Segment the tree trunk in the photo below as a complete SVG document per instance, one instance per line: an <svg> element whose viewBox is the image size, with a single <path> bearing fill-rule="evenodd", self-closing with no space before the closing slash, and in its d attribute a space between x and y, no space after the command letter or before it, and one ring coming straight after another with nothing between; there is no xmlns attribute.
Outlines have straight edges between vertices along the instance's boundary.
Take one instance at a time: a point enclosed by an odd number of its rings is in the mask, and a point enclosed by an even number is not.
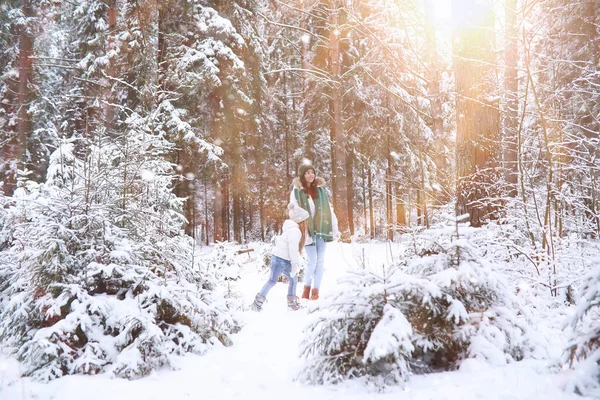
<svg viewBox="0 0 600 400"><path fill-rule="evenodd" d="M354 202L353 173L354 155L352 151L348 151L346 162L347 186L346 192L347 196L347 203L348 223L350 235L354 235L354 218L353 214Z"/></svg>
<svg viewBox="0 0 600 400"><path fill-rule="evenodd" d="M205 222L204 224L206 245L208 246L210 242L209 233L209 229L208 204L207 183L208 183L206 177L204 180L204 206Z"/></svg>
<svg viewBox="0 0 600 400"><path fill-rule="evenodd" d="M214 217L213 215L214 225L214 241L217 242L224 241L226 240L224 226L225 226L224 209L224 201L223 194L224 184L224 180L220 180L215 180L214 193L213 209Z"/></svg>
<svg viewBox="0 0 600 400"><path fill-rule="evenodd" d="M372 178L371 164L369 162L368 167L368 180L369 202L369 228L370 238L373 239L375 234L374 223L373 195Z"/></svg>
<svg viewBox="0 0 600 400"><path fill-rule="evenodd" d="M430 105L431 115L432 119L431 126L433 134L433 144L435 148L435 154L434 161L438 170L440 175L447 169L443 148L444 144L443 138L444 134L442 102L440 94L440 69L435 34L433 5L432 0L424 0L426 23L425 28L427 52L426 60L428 65L427 82L427 89Z"/></svg>
<svg viewBox="0 0 600 400"><path fill-rule="evenodd" d="M418 188L416 192L417 214L417 225L424 226L424 213L423 202L424 204L423 197L423 192L422 188Z"/></svg>
<svg viewBox="0 0 600 400"><path fill-rule="evenodd" d="M9 196L13 194L17 184L17 170L23 168L26 158L27 141L31 134L32 124L28 110L34 94L31 88L33 75L32 62L34 39L34 34L29 26L31 18L35 17L35 10L30 0L22 0L21 12L26 20L26 26L20 26L17 33L19 38L19 52L17 58L18 78L15 80L7 79L6 86L15 99L13 105L3 106L9 115L16 116L16 124L9 124L7 130L8 140L2 145L2 163L0 173L0 177L4 183L3 192Z"/></svg>
<svg viewBox="0 0 600 400"><path fill-rule="evenodd" d="M196 229L196 222L197 224L195 213L196 206L195 201L195 195L194 182L184 176L184 178L182 182L183 190L184 191L186 200L185 205L185 215L187 222L185 225L185 233L188 235L193 237Z"/></svg>
<svg viewBox="0 0 600 400"><path fill-rule="evenodd" d="M591 66L592 75L586 78L589 93L593 93L595 99L591 98L587 101L586 114L577 124L583 127L585 136L594 140L588 142L587 146L590 161L586 165L590 170L589 174L591 183L584 191L589 203L586 211L585 216L591 225L596 228L596 232L592 233L593 237L600 235L600 211L597 205L597 171L592 160L596 160L600 154L600 150L596 144L595 140L599 137L599 125L597 111L600 105L600 96L598 96L596 88L600 85L599 65L600 59L600 39L598 29L598 16L596 11L598 7L598 2L590 1L584 4L583 20L584 20L580 27L584 37L584 41L588 43L591 48L586 52L585 56L589 57L587 64Z"/></svg>
<svg viewBox="0 0 600 400"><path fill-rule="evenodd" d="M505 29L506 33L505 66L505 75L504 79L506 102L506 107L504 119L503 145L503 153L505 173L505 179L508 185L508 195L514 198L517 194L518 175L517 150L517 139L516 137L519 123L518 118L518 92L519 88L517 67L518 59L517 20L517 0L506 0L505 7Z"/></svg>
<svg viewBox="0 0 600 400"><path fill-rule="evenodd" d="M364 225L365 235L367 231L367 201L366 186L365 177L366 173L366 169L364 163L362 165L362 193L363 211Z"/></svg>
<svg viewBox="0 0 600 400"><path fill-rule="evenodd" d="M230 229L231 225L230 216L230 181L230 177L231 176L227 175L222 182L222 203L221 216L223 225L222 229L223 235L224 240L229 241L231 240Z"/></svg>
<svg viewBox="0 0 600 400"><path fill-rule="evenodd" d="M220 171L214 171L212 178L214 198L212 202L213 222L213 238L214 242L221 242L226 240L226 213L225 207L226 197L224 197L225 179L224 173ZM210 100L214 108L214 115L211 128L212 132L212 139L217 142L221 142L223 133L223 123L220 105L223 91L220 87L215 89L214 93L211 95Z"/></svg>
<svg viewBox="0 0 600 400"><path fill-rule="evenodd" d="M244 158L241 153L241 141L239 136L240 134L235 130L233 144L234 142L233 156L230 162L230 166L232 173L232 182L231 189L232 195L233 233L233 240L239 243L242 243L242 221L242 206L245 189L244 164Z"/></svg>
<svg viewBox="0 0 600 400"><path fill-rule="evenodd" d="M118 12L117 7L116 0L107 0L108 12L108 45L105 53L115 49L117 41L117 16ZM106 127L106 131L112 136L115 126L115 106L113 105L116 101L114 97L114 92L110 87L106 87L104 94L104 98L106 101L104 112L104 123ZM116 77L117 73L116 66L116 60L112 59L106 72L109 77Z"/></svg>
<svg viewBox="0 0 600 400"><path fill-rule="evenodd" d="M34 41L33 33L27 29L23 29L20 34L19 55L19 79L18 102L18 119L17 123L19 148L18 160L24 162L26 144L27 138L31 135L32 123L28 111L28 107L33 97L33 93L30 86L33 76L32 61ZM36 15L30 0L22 0L22 11L25 18L32 18Z"/></svg>
<svg viewBox="0 0 600 400"><path fill-rule="evenodd" d="M330 109L332 116L331 132L332 142L332 180L334 207L338 220L338 225L340 232L344 233L348 231L349 225L346 165L346 147L342 115L343 107L342 101L341 70L340 35L338 20L338 8L336 0L329 0L329 15L330 71L333 82L332 87L332 99L330 102Z"/></svg>
<svg viewBox="0 0 600 400"><path fill-rule="evenodd" d="M405 227L407 226L406 215L406 209L404 201L400 200L396 205L396 219L397 225L401 227Z"/></svg>
<svg viewBox="0 0 600 400"><path fill-rule="evenodd" d="M248 226L247 221L247 203L246 198L244 195L241 199L241 219L242 221L241 225L242 231L241 236L242 240L241 243L247 243L247 230Z"/></svg>
<svg viewBox="0 0 600 400"><path fill-rule="evenodd" d="M483 0L474 3L467 0L453 0L453 18L458 22L453 35L453 47L457 97L456 104L457 126L456 151L456 164L458 181L456 207L459 214L468 213L471 226L479 226L497 210L487 201L498 194L490 192L497 181L494 157L497 153L499 128L499 113L495 92L496 84L495 38L493 4L493 0ZM466 9L470 9L471 13L462 13Z"/></svg>
<svg viewBox="0 0 600 400"><path fill-rule="evenodd" d="M387 165L385 178L386 186L386 211L387 239L393 242L394 236L393 228L394 226L393 200L392 185L392 161L390 143L390 135L389 131L386 136L387 144ZM389 130L389 124L388 122L387 128L385 128Z"/></svg>
<svg viewBox="0 0 600 400"><path fill-rule="evenodd" d="M285 154L286 176L286 181L289 182L292 180L290 168L290 158L291 160L290 151L291 146L290 144L289 129L289 125L287 112L287 108L288 107L284 107L282 111L283 115L283 123L285 142ZM284 104L287 106L288 93L287 82L287 76L285 72L283 74L283 83L284 95L283 93Z"/></svg>
<svg viewBox="0 0 600 400"><path fill-rule="evenodd" d="M419 148L420 174L420 185L417 194L418 224L422 226L429 227L429 223L427 209L427 194L425 182L425 164L423 152Z"/></svg>
<svg viewBox="0 0 600 400"><path fill-rule="evenodd" d="M302 123L306 125L306 120L307 116L310 112L307 101L309 84L308 83L309 74L306 71L301 78L301 97L303 105L302 106ZM314 131L311 129L307 129L304 146L304 157L308 158L311 162L315 162L315 150L316 140ZM301 65L303 70L308 71L311 69L308 57L308 52L310 37L305 33L301 35L300 42L300 49ZM303 29L307 29L306 17L301 19L300 26ZM335 197L332 200L335 209ZM333 188L334 183L332 179L332 192ZM300 5L304 5L303 1ZM291 172L295 175L295 171Z"/></svg>

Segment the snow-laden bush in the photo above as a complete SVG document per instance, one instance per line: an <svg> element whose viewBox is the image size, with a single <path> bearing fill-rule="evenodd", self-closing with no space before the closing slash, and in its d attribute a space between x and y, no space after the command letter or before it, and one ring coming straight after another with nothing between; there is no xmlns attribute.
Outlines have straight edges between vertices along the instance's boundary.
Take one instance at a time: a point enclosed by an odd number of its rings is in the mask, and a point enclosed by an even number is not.
<svg viewBox="0 0 600 400"><path fill-rule="evenodd" d="M52 154L46 183L33 187L16 199L9 213L17 214L24 204L27 210L26 220L9 228L14 239L9 251L18 263L0 264L0 273L8 282L3 286L0 331L1 339L12 338L16 340L16 351L25 368L25 374L44 381L69 374L93 374L108 371L122 377L132 378L142 376L159 367L172 364L173 355L189 352L202 353L216 343L230 344L229 334L239 328L237 322L230 316L225 300L211 289L217 285L193 258L194 242L182 232L181 199L176 198L170 189L173 167L164 160L163 153L169 146L159 138L140 130L132 130L122 141L108 140L91 147L88 159L80 160L74 155L72 143L64 143Z"/></svg>
<svg viewBox="0 0 600 400"><path fill-rule="evenodd" d="M405 380L410 373L423 373L457 368L462 360L469 358L480 358L497 365L520 359L531 354L534 349L527 324L519 314L520 308L508 285L492 264L481 258L467 239L454 240L437 240L435 245L406 263L399 263L381 274L365 270L353 271L336 285L336 293L322 300L322 304L313 311L314 319L309 326L301 351L307 362L300 376L301 380L313 383L333 383L350 378L363 377L380 386ZM449 237L448 230L432 231L431 235Z"/></svg>
<svg viewBox="0 0 600 400"><path fill-rule="evenodd" d="M216 285L211 286L210 289L223 295L226 299L229 308L236 309L242 308L237 283L239 282L241 271L241 266L239 260L239 254L240 246L234 242L219 242L214 245L213 249L210 253L202 255L200 259L202 267L203 274L211 279Z"/></svg>
<svg viewBox="0 0 600 400"><path fill-rule="evenodd" d="M5 196L2 187L4 183L0 182L0 311L6 299L1 293L6 288L9 283L8 280L9 276L8 271L16 269L17 260L14 254L8 250L13 246L13 239L10 227L14 224L11 220L11 214L7 211L11 203L11 199Z"/></svg>
<svg viewBox="0 0 600 400"><path fill-rule="evenodd" d="M570 366L574 367L575 373L573 378L569 385L569 389L581 394L589 396L600 396L600 259L595 259L591 261L592 271L584 278L579 301L575 312L569 322L569 326L572 330L570 342L566 350L567 361Z"/></svg>
<svg viewBox="0 0 600 400"><path fill-rule="evenodd" d="M464 358L481 358L496 365L520 359L535 350L529 340L529 329L524 319L518 317L521 308L504 278L495 270L495 266L479 256L467 239L460 239L449 243L437 253L414 259L407 268L407 273L425 279L434 284L441 291L437 297L420 291L413 301L424 306L407 308L407 315L416 332L414 336L416 349L413 355L426 371L453 368Z"/></svg>
<svg viewBox="0 0 600 400"><path fill-rule="evenodd" d="M413 333L409 322L398 307L398 295L406 286L416 288L427 284L427 282L405 275L396 270L382 276L363 270L356 270L339 280L334 293L322 299L322 305L313 311L313 319L308 328L302 344L301 354L308 359L299 379L313 383L336 383L349 378L366 377L374 377L388 383L396 383L404 380L409 369L408 362L414 349L411 339Z"/></svg>
<svg viewBox="0 0 600 400"><path fill-rule="evenodd" d="M255 264L257 272L262 275L263 274L268 276L270 273L271 263L273 250L277 239L277 235L275 235L270 238L269 242L263 243L256 246L258 252L258 256ZM303 251L299 260L299 268L297 276L298 284L303 282L307 265L307 259L306 252ZM278 279L282 282L287 282L287 278L282 274Z"/></svg>
<svg viewBox="0 0 600 400"><path fill-rule="evenodd" d="M259 272L267 273L270 271L272 254L275 244L277 236L275 235L271 237L270 241L266 244L260 247L259 252Z"/></svg>

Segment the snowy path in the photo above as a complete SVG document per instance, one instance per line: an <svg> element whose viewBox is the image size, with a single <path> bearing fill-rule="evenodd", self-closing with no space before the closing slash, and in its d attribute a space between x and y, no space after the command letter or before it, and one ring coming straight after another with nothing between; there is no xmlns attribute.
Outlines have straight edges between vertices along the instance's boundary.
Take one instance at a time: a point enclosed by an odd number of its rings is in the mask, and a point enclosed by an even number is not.
<svg viewBox="0 0 600 400"><path fill-rule="evenodd" d="M413 377L405 388L392 388L386 393L372 392L355 382L331 387L317 387L301 385L293 380L302 362L298 357L298 347L307 318L306 310L291 312L286 309L285 298L287 286L278 283L269 295L262 313L242 312L245 328L234 338L234 347L214 349L204 356L188 356L180 358L179 370L173 371L160 371L140 380L129 381L101 376L69 376L46 385L18 378L18 367L15 361L0 360L0 400L46 399L65 400L127 400L144 399L251 400L309 400L357 399L396 400L467 400L471 399L508 400L562 400L583 398L558 391L558 376L548 374L542 362L518 363L499 369L472 362L460 371ZM349 247L344 249L345 257L341 255L341 246L335 243L327 254L327 265L332 266L326 275L322 290L335 284L335 278L344 272L347 263L339 261L351 258ZM267 277L254 274L245 276L242 290L245 299L249 302ZM381 246L378 252L386 252Z"/></svg>

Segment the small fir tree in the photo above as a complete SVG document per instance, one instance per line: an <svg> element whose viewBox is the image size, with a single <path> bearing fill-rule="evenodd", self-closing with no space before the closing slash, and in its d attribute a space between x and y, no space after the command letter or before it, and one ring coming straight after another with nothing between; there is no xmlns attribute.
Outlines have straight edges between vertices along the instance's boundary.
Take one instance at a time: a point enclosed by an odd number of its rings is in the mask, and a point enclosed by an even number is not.
<svg viewBox="0 0 600 400"><path fill-rule="evenodd" d="M509 286L497 271L495 265L480 257L468 238L452 240L453 230L448 227L426 231L431 247L416 250L414 257L406 263L395 265L381 275L364 269L353 271L338 283L337 292L322 301L321 305L314 310L315 317L302 344L302 354L308 359L299 379L313 383L333 383L352 378L362 377L378 386L401 382L407 379L410 373L424 373L457 368L465 358L479 358L496 365L532 356L535 349L527 323L519 314L520 307Z"/></svg>
<svg viewBox="0 0 600 400"><path fill-rule="evenodd" d="M566 350L567 361L570 367L574 367L576 373L569 385L572 390L580 394L593 397L600 395L600 326L599 322L600 318L600 259L594 259L592 263L592 271L585 277L576 311L568 323L572 330L570 342Z"/></svg>
<svg viewBox="0 0 600 400"><path fill-rule="evenodd" d="M42 380L48 380L69 374L111 372L118 376L129 378L142 376L157 368L171 364L173 355L189 352L202 353L215 343L230 344L229 334L237 330L238 324L231 316L223 298L210 289L218 284L210 281L193 258L193 240L182 232L181 200L171 193L173 166L164 161L164 153L169 150L169 143L143 129L149 123L135 114L125 122L130 130L116 141L98 137L85 161L75 157L73 143L65 142L52 154L46 183L33 188L21 202L27 202L28 218L11 232L14 238L10 252L17 258L17 263L3 267L2 275L9 283L3 286L0 325L2 338L15 338L17 355L24 364L26 374Z"/></svg>

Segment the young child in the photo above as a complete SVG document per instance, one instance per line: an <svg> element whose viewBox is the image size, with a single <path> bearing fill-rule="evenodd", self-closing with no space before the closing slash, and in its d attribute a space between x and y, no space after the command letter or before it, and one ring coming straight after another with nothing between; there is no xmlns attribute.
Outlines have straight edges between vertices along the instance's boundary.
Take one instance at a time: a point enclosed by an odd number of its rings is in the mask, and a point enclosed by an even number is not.
<svg viewBox="0 0 600 400"><path fill-rule="evenodd" d="M299 267L299 262L300 254L305 245L307 228L307 220L309 217L309 213L299 206L289 203L288 208L289 218L284 223L282 229L282 234L277 238L275 247L272 252L270 277L256 296L250 308L254 311L261 311L264 302L268 293L276 283L280 275L283 274L288 278L289 284L288 289L287 304L290 309L297 310L301 308L296 295L297 276Z"/></svg>

